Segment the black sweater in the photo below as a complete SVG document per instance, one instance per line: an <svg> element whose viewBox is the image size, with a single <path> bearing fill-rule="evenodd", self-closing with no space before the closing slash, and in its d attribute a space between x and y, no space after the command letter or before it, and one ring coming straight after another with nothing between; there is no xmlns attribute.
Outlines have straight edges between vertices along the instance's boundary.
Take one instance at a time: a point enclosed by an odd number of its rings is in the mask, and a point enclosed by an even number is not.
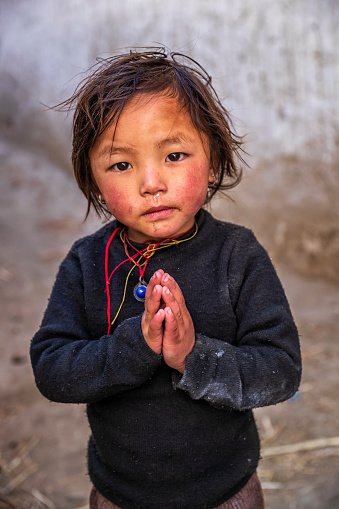
<svg viewBox="0 0 339 509"><path fill-rule="evenodd" d="M89 443L88 463L91 480L103 495L124 509L209 509L221 504L241 488L256 468L259 458L259 440L251 408L279 403L293 395L300 381L301 366L298 336L283 289L267 254L251 232L243 227L215 220L203 209L197 216L199 232L192 240L157 252L150 260L145 277L146 281L158 267L173 275L183 291L196 330L196 343L186 362L184 375L166 366L161 355L154 354L143 339L140 323L144 305L133 298L133 289L139 277L135 270L129 281L126 300L114 330L107 336L104 260L105 245L116 223L112 222L94 234L77 241L61 265L42 324L31 343L31 358L38 388L48 399L68 403L87 403L88 416L92 434ZM113 316L121 300L124 281L131 265L126 263L118 269L111 282L112 310ZM110 271L126 256L121 242L117 236L110 247Z"/></svg>

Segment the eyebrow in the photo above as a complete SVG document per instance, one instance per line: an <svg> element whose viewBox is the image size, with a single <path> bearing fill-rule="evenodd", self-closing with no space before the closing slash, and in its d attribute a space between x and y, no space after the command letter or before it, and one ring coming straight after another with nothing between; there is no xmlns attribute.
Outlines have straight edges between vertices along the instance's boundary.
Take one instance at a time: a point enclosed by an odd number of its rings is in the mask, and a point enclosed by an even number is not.
<svg viewBox="0 0 339 509"><path fill-rule="evenodd" d="M100 150L98 154L98 158L100 158L113 155L114 154L124 153L129 154L134 154L138 151L132 147L126 146L119 146L121 145L114 146L114 142L110 144L105 146ZM183 143L192 143L194 140L182 132L178 132L171 136L163 139L156 143L156 148L160 149L168 145L173 145Z"/></svg>
<svg viewBox="0 0 339 509"><path fill-rule="evenodd" d="M162 148L167 145L178 144L183 143L181 142L188 143L192 143L193 139L186 135L186 134L182 132L178 132L173 135L162 140L161 140L156 144L157 148Z"/></svg>
<svg viewBox="0 0 339 509"><path fill-rule="evenodd" d="M109 156L110 156L117 153L129 153L134 154L138 151L132 147L122 146L115 146L112 144L104 146L98 153L98 158Z"/></svg>

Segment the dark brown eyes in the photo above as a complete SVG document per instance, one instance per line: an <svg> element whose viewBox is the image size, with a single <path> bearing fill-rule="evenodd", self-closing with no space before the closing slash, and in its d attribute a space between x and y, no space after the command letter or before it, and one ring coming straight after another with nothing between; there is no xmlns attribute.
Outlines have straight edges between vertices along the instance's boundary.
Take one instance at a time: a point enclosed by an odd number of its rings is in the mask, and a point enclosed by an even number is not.
<svg viewBox="0 0 339 509"><path fill-rule="evenodd" d="M167 160L171 162L175 162L180 161L185 157L185 154L181 152L176 152L169 154L166 159Z"/></svg>

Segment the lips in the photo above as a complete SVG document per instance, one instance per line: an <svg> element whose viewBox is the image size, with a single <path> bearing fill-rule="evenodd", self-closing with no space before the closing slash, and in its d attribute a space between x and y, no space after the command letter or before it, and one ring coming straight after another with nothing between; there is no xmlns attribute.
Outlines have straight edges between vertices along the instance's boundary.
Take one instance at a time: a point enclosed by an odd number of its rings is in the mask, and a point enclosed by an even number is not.
<svg viewBox="0 0 339 509"><path fill-rule="evenodd" d="M147 218L155 219L160 218L158 219L170 217L169 216L175 211L175 207L160 206L156 206L158 207L153 207L149 209L145 212L143 214L144 217L149 217Z"/></svg>

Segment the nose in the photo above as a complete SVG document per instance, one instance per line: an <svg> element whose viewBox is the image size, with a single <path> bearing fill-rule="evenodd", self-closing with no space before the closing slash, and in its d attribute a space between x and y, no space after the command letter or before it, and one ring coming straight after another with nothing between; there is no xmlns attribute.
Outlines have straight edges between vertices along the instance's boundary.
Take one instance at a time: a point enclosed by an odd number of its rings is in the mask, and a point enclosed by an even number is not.
<svg viewBox="0 0 339 509"><path fill-rule="evenodd" d="M149 166L144 168L141 172L140 191L141 195L145 196L150 195L155 195L158 193L167 191L167 186L163 172L157 168L153 165Z"/></svg>

